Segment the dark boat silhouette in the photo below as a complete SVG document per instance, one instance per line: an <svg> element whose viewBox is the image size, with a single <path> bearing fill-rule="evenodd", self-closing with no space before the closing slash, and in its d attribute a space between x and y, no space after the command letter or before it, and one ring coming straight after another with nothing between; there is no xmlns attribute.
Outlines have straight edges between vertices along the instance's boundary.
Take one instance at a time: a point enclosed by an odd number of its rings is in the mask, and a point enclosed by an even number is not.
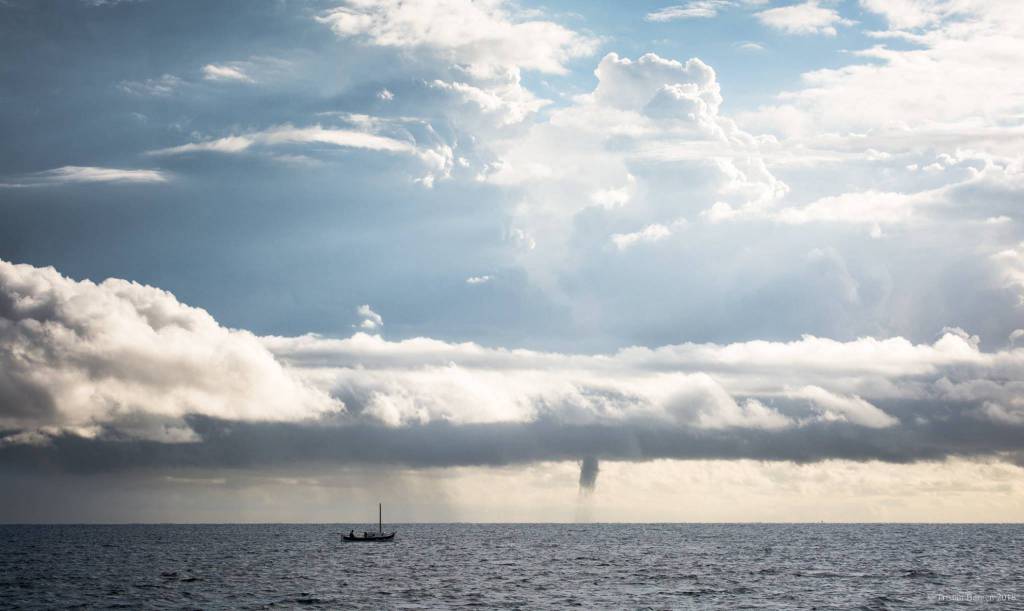
<svg viewBox="0 0 1024 611"><path fill-rule="evenodd" d="M382 541L390 541L394 539L396 531L385 533L382 528L382 504L379 504L379 514L378 533L364 531L361 535L355 534L354 530L346 535L343 534L342 539L345 541L359 542Z"/></svg>

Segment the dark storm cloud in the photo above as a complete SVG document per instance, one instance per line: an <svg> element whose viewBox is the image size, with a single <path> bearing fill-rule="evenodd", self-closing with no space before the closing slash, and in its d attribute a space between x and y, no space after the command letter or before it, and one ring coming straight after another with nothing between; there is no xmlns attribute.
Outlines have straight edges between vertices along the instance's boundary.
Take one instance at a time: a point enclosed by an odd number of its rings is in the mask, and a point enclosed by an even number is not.
<svg viewBox="0 0 1024 611"><path fill-rule="evenodd" d="M457 425L445 423L391 427L362 424L319 423L315 424L250 423L191 417L189 423L202 439L195 443L161 443L122 438L87 439L71 435L54 437L48 445L0 444L0 461L6 468L36 472L62 471L84 474L162 468L231 468L256 469L294 465L385 465L418 468L484 465L491 466L582 459L595 468L581 470L580 487L595 480L598 460L643 461L663 458L682 459L747 459L792 461L803 463L832 459L904 463L958 456L973 457L1024 452L1024 439L1019 428L981 420L971 415L977 406L967 404L938 406L925 402L908 401L885 405L886 409L910 424L884 429L869 429L836 422L821 422L798 428L775 431L740 429L713 431L633 424L622 426L565 424L549 418L526 424L485 424ZM913 424L916 418L930 417L930 421Z"/></svg>

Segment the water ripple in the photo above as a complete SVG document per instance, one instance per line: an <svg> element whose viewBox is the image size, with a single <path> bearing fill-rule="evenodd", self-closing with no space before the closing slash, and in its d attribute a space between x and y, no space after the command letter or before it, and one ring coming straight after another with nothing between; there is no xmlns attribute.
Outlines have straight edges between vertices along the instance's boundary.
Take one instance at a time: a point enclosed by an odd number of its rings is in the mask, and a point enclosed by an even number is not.
<svg viewBox="0 0 1024 611"><path fill-rule="evenodd" d="M0 608L190 608L419 609L454 608L563 609L767 608L778 609L927 609L943 604L958 608L1024 609L1023 574L1018 555L1024 547L1024 527L1017 525L470 525L443 524L398 526L399 537L392 543L344 544L338 534L364 526L328 525L0 526Z"/></svg>

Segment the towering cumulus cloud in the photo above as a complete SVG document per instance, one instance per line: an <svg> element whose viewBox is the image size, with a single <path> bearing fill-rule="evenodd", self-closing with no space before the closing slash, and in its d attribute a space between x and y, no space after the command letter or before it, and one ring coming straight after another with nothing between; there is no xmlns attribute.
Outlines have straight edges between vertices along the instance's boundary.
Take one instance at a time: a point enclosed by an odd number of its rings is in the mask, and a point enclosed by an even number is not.
<svg viewBox="0 0 1024 611"><path fill-rule="evenodd" d="M497 464L585 458L580 475L580 490L594 488L598 456L612 460L646 460L654 458L751 458L814 461L833 457L909 461L956 455L1018 455L1022 448L1024 349L983 352L976 337L952 328L933 344L914 344L901 338L836 341L807 336L797 341L670 345L654 349L633 346L605 356L500 349L421 338L393 341L360 332L344 340L315 336L259 338L248 332L223 328L207 312L182 304L166 291L113 278L98 284L68 279L52 269L1 263L0 278L0 459L47 463L99 469L130 466L313 463L388 463L415 466Z"/></svg>

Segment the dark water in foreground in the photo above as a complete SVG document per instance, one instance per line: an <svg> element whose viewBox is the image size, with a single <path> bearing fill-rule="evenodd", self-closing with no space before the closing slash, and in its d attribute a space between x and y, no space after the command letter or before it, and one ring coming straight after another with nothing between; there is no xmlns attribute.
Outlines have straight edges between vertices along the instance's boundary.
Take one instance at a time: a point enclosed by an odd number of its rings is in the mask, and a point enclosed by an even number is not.
<svg viewBox="0 0 1024 611"><path fill-rule="evenodd" d="M150 525L128 526L0 526L0 607L323 608L654 608L889 609L968 608L1024 609L1024 525L457 525L398 525L398 537L391 543L341 543L339 536L349 525Z"/></svg>

